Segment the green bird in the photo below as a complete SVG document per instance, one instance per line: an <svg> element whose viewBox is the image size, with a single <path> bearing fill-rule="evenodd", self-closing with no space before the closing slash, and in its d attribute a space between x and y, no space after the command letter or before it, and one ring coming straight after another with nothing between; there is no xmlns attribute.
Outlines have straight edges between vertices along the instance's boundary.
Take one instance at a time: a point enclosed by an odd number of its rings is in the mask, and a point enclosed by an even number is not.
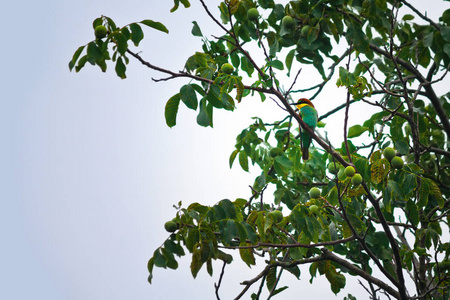
<svg viewBox="0 0 450 300"><path fill-rule="evenodd" d="M305 98L300 98L296 104L296 106L299 110L299 114L304 122L314 131L317 125L318 121L318 115L317 111L311 101ZM301 136L302 157L304 161L309 160L309 147L311 143L312 139L310 135L306 130L302 130L300 125L299 128L301 133L300 138Z"/></svg>

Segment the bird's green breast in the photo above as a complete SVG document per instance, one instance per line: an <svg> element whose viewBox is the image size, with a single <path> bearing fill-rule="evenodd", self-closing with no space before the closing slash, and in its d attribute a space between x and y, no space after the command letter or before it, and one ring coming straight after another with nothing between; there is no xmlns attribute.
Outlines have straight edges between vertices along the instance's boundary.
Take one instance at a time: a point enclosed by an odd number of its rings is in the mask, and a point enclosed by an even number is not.
<svg viewBox="0 0 450 300"><path fill-rule="evenodd" d="M313 129L316 127L317 123L318 116L317 112L313 107L309 106L305 106L300 109L300 113L304 122L310 127Z"/></svg>

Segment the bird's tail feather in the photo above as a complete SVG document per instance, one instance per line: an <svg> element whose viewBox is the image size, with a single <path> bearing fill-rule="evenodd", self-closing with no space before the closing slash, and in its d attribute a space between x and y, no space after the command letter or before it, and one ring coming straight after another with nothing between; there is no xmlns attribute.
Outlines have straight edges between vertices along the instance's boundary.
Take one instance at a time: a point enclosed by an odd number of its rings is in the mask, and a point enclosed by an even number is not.
<svg viewBox="0 0 450 300"><path fill-rule="evenodd" d="M302 159L305 161L309 159L309 147L311 143L311 137L306 133L302 133L301 135L302 155Z"/></svg>

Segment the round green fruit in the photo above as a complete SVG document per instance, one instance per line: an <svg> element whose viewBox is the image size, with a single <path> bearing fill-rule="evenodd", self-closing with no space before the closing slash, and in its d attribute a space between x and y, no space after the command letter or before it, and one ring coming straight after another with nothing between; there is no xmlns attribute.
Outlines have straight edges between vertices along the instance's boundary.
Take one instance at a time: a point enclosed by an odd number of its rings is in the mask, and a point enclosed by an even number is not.
<svg viewBox="0 0 450 300"><path fill-rule="evenodd" d="M255 21L259 18L259 11L255 8L250 8L247 12L247 17L249 20L254 22Z"/></svg>
<svg viewBox="0 0 450 300"><path fill-rule="evenodd" d="M383 156L389 161L390 161L396 156L396 152L393 148L389 147L388 147L383 150Z"/></svg>
<svg viewBox="0 0 450 300"><path fill-rule="evenodd" d="M273 148L271 148L269 152L269 153L272 158L276 158L274 157L281 155L283 152L281 148L277 147Z"/></svg>
<svg viewBox="0 0 450 300"><path fill-rule="evenodd" d="M328 171L332 174L337 174L339 171L339 165L336 163L332 162L330 163L329 163L327 167Z"/></svg>
<svg viewBox="0 0 450 300"><path fill-rule="evenodd" d="M282 212L279 210L275 210L269 213L274 217L274 218L276 221L276 223L282 222L281 221L283 218Z"/></svg>
<svg viewBox="0 0 450 300"><path fill-rule="evenodd" d="M359 174L355 174L352 178L351 180L353 185L355 186L359 186L362 182L362 176Z"/></svg>
<svg viewBox="0 0 450 300"><path fill-rule="evenodd" d="M290 16L284 16L282 20L282 24L285 28L289 29L293 29L295 26L295 20Z"/></svg>
<svg viewBox="0 0 450 300"><path fill-rule="evenodd" d="M232 65L228 63L224 63L221 67L221 70L223 73L230 74L234 71L234 67Z"/></svg>
<svg viewBox="0 0 450 300"><path fill-rule="evenodd" d="M303 37L307 36L308 33L311 27L310 25L306 25L304 26L303 26L301 30L301 34Z"/></svg>
<svg viewBox="0 0 450 300"><path fill-rule="evenodd" d="M311 188L309 192L309 196L314 199L316 199L320 197L321 193L320 189L316 188L318 187L314 187L312 188Z"/></svg>
<svg viewBox="0 0 450 300"><path fill-rule="evenodd" d="M178 224L173 221L167 221L164 225L165 230L172 233L173 232L175 232L178 228Z"/></svg>
<svg viewBox="0 0 450 300"><path fill-rule="evenodd" d="M312 213L316 213L319 209L320 208L316 205L313 205L309 206L309 212Z"/></svg>
<svg viewBox="0 0 450 300"><path fill-rule="evenodd" d="M403 167L404 162L402 158L398 156L394 156L396 157L392 158L391 162L391 166L396 169L402 169Z"/></svg>
<svg viewBox="0 0 450 300"><path fill-rule="evenodd" d="M101 39L105 37L106 37L107 33L107 31L106 27L102 25L97 25L99 26L96 26L94 30L95 36L96 38Z"/></svg>
<svg viewBox="0 0 450 300"><path fill-rule="evenodd" d="M347 166L344 171L345 175L348 177L353 177L351 176L355 175L355 171L354 167L350 166Z"/></svg>

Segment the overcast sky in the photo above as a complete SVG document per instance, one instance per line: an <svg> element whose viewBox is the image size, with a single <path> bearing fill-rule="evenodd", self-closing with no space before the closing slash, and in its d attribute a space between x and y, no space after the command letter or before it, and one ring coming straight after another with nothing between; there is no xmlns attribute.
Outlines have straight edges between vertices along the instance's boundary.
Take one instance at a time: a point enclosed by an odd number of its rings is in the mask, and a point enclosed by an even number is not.
<svg viewBox="0 0 450 300"><path fill-rule="evenodd" d="M92 21L103 14L113 18L118 26L145 19L163 22L169 29L169 35L145 28L145 38L140 49L144 58L151 62L175 71L182 69L187 58L200 49L201 41L190 34L193 19L197 21L205 34L220 33L195 0L192 8L171 14L172 1L90 1L86 0L70 1L45 0L24 2L10 1L0 12L3 35L0 50L2 60L1 83L2 90L1 131L3 143L1 149L2 214L0 220L1 246L0 299L113 299L213 299L221 264L217 264L212 278L202 269L197 279L193 280L189 270L189 259L182 259L178 271L155 268L153 285L148 285L146 264L153 252L168 237L163 227L164 222L173 218L175 211L172 206L181 200L185 206L195 201L211 205L224 198L250 197L249 187L255 175L245 173L237 167L229 169L228 158L234 147L236 134L251 123L251 116L260 116L270 121L284 115L271 100L261 105L259 99L245 99L236 112L214 111L214 129L196 126L196 114L181 106L176 127L169 129L164 122L164 106L166 101L177 92L183 80L155 83L150 79L162 77L133 60L128 67L128 79L122 80L115 76L112 64L106 74L89 65L78 74L69 72L67 65L77 47L93 39ZM301 282L287 274L283 284L292 284L284 297L291 297L300 293L318 299L342 299L348 292L366 298L365 292L353 281L348 278L348 289L334 298L325 279L317 280L318 285L310 286L308 270L304 270ZM222 299L230 299L239 294L241 281L249 279L261 270L261 265L249 269L240 262L228 268L221 291ZM320 114L332 106L327 100L342 102L341 91L326 90L317 106ZM449 7L448 1L426 1L429 13L440 12ZM312 75L302 72L298 88L308 86ZM349 121L355 125L361 119L355 118ZM217 4L210 4L214 12Z"/></svg>

